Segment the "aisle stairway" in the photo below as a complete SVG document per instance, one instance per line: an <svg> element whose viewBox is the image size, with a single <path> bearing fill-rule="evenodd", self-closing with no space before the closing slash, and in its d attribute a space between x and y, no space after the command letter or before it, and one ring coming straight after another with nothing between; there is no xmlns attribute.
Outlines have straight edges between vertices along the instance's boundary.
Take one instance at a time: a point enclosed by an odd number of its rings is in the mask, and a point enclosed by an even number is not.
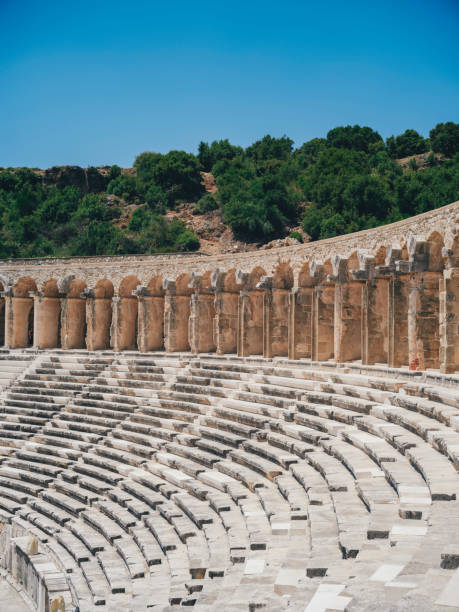
<svg viewBox="0 0 459 612"><path fill-rule="evenodd" d="M21 375L11 382L0 405L0 507L3 520L38 538L41 549L65 577L69 591L66 610L77 604L82 612L121 608L135 612L193 606L196 611L231 610L376 610L459 611L459 376L372 367L226 356L152 353L96 353L56 351L39 353Z"/></svg>

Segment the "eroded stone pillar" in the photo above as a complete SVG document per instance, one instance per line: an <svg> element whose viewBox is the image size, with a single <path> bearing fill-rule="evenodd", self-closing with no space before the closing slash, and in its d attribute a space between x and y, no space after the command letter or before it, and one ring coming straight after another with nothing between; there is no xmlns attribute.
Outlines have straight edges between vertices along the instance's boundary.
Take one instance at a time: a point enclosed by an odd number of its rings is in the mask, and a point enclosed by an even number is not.
<svg viewBox="0 0 459 612"><path fill-rule="evenodd" d="M264 292L255 290L242 290L239 297L238 322L238 356L263 355L263 325L264 303Z"/></svg>
<svg viewBox="0 0 459 612"><path fill-rule="evenodd" d="M41 349L45 349L56 348L60 346L60 299L57 297L49 297L45 296L40 292L30 292L31 298L33 295L34 322L33 347Z"/></svg>
<svg viewBox="0 0 459 612"><path fill-rule="evenodd" d="M192 273L188 287L195 290L191 296L189 324L188 330L190 350L195 354L213 352L216 350L213 325L214 325L215 309L214 302L215 300L211 282L210 272L203 276Z"/></svg>
<svg viewBox="0 0 459 612"><path fill-rule="evenodd" d="M362 327L361 331L362 341L362 353L361 357L363 365L372 365L378 363L387 363L388 359L388 346L389 342L388 315L389 285L389 281L385 279L373 279L363 284L362 295Z"/></svg>
<svg viewBox="0 0 459 612"><path fill-rule="evenodd" d="M5 343L5 326L6 322L5 315L5 299L2 297L0 297L0 346L3 346Z"/></svg>
<svg viewBox="0 0 459 612"><path fill-rule="evenodd" d="M289 359L311 358L313 351L312 347L313 341L313 311L314 291L314 287L300 287L292 290L289 294L289 314L288 337L288 355Z"/></svg>
<svg viewBox="0 0 459 612"><path fill-rule="evenodd" d="M441 276L435 272L427 272L420 274L415 274L410 277L408 288L408 341L409 367L413 370L423 370L427 368L439 368L440 341L439 332L439 293Z"/></svg>
<svg viewBox="0 0 459 612"><path fill-rule="evenodd" d="M165 291L164 312L164 341L166 352L187 351L190 349L188 337L188 326L190 314L190 295L176 295L176 284L174 280L164 279L163 287Z"/></svg>
<svg viewBox="0 0 459 612"><path fill-rule="evenodd" d="M361 358L361 323L362 301L362 284L359 282L338 282L335 286L334 332L334 357L337 362L345 362Z"/></svg>
<svg viewBox="0 0 459 612"><path fill-rule="evenodd" d="M354 280L362 282L361 336L361 359L363 365L372 365L376 363L387 363L388 355L388 302L389 282L387 278L376 277L375 258L361 249L358 253L359 268L355 270L350 270L350 275Z"/></svg>
<svg viewBox="0 0 459 612"><path fill-rule="evenodd" d="M111 341L111 345L114 351L133 350L137 350L137 336L138 314L138 302L137 297L112 297L112 306Z"/></svg>
<svg viewBox="0 0 459 612"><path fill-rule="evenodd" d="M137 338L138 350L142 352L161 350L164 348L164 296L152 296L146 287L140 286L132 293L138 297L138 334Z"/></svg>
<svg viewBox="0 0 459 612"><path fill-rule="evenodd" d="M263 276L257 286L259 288L264 290L263 301L263 357L284 356L288 356L288 332L289 310L289 291L286 289L278 288L273 285L273 277Z"/></svg>
<svg viewBox="0 0 459 612"><path fill-rule="evenodd" d="M96 350L104 350L110 348L110 331L112 319L112 299L109 297L96 297L93 290L87 289L82 294L86 299L86 343L87 349L91 351Z"/></svg>
<svg viewBox="0 0 459 612"><path fill-rule="evenodd" d="M399 244L389 246L386 256L385 266L376 266L375 272L378 279L385 279L387 283L387 366L396 368L408 365L408 278L403 266L408 263L402 259L402 250Z"/></svg>
<svg viewBox="0 0 459 612"><path fill-rule="evenodd" d="M407 284L408 290L408 358L409 368L413 370L423 370L427 368L438 368L440 352L439 319L440 298L439 294L441 273L432 268L431 254L429 243L411 238L408 242L409 261L396 261L396 271L409 275Z"/></svg>
<svg viewBox="0 0 459 612"><path fill-rule="evenodd" d="M3 293L5 301L5 346L9 348L25 348L33 345L34 339L34 301L32 297L14 297L11 290Z"/></svg>
<svg viewBox="0 0 459 612"><path fill-rule="evenodd" d="M334 357L334 321L335 289L333 285L324 285L320 284L314 288L313 299L312 326L312 359L316 361L323 361L328 360Z"/></svg>
<svg viewBox="0 0 459 612"><path fill-rule="evenodd" d="M406 276L394 276L389 280L388 295L388 366L397 368L408 364L408 284Z"/></svg>
<svg viewBox="0 0 459 612"><path fill-rule="evenodd" d="M335 283L334 328L334 359L338 362L345 362L361 358L361 327L362 305L362 282L351 280L351 276L348 272L348 260L337 255L333 260L333 274L327 278Z"/></svg>
<svg viewBox="0 0 459 612"><path fill-rule="evenodd" d="M65 297L60 299L61 323L61 344L62 348L67 350L74 349L81 349L86 348L86 302L84 298L78 297Z"/></svg>
<svg viewBox="0 0 459 612"><path fill-rule="evenodd" d="M444 270L443 276L440 280L440 311L439 315L440 329L440 370L445 373L454 373L459 371L459 267L450 267Z"/></svg>
<svg viewBox="0 0 459 612"><path fill-rule="evenodd" d="M215 293L214 302L215 315L213 321L213 336L217 354L236 353L237 349L238 308L239 294L235 292L224 291L224 281L220 281L216 276L212 279Z"/></svg>

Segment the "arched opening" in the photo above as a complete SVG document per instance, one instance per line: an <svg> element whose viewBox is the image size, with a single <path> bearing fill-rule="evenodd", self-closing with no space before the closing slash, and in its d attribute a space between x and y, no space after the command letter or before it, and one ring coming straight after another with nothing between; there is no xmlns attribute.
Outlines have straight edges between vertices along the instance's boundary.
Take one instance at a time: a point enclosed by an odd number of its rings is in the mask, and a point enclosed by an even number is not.
<svg viewBox="0 0 459 612"><path fill-rule="evenodd" d="M37 287L35 281L29 277L23 277L17 281L13 288L12 309L12 336L10 344L12 348L24 348L33 346L34 342L34 298L29 295L29 292L37 292Z"/></svg>
<svg viewBox="0 0 459 612"><path fill-rule="evenodd" d="M81 349L86 348L86 336L87 332L86 315L86 301L81 296L87 287L85 281L77 279L72 279L68 285L66 295L61 301L62 344L63 349Z"/></svg>
<svg viewBox="0 0 459 612"><path fill-rule="evenodd" d="M121 283L119 289L119 297L117 319L112 321L112 333L117 335L117 340L116 345L118 350L137 350L138 346L137 340L138 328L138 299L132 293L140 283L139 279L132 275L125 278ZM113 324L116 324L116 329L113 329Z"/></svg>
<svg viewBox="0 0 459 612"><path fill-rule="evenodd" d="M87 294L86 305L86 323L87 327L86 344L88 350L103 350L110 348L110 331L112 319L112 300L114 293L114 288L112 282L107 279L101 279L96 284L93 290Z"/></svg>

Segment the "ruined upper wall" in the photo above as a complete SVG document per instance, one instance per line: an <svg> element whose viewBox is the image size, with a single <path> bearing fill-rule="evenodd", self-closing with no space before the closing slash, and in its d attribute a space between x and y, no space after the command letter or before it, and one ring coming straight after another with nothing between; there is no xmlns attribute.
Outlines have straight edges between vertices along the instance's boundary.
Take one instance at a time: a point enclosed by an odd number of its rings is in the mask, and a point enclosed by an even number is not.
<svg viewBox="0 0 459 612"><path fill-rule="evenodd" d="M217 269L226 270L237 269L248 272L258 266L268 275L273 274L279 263L288 262L293 270L296 282L302 265L313 262L323 263L337 255L347 258L361 249L380 259L385 256L386 250L393 245L398 245L403 249L411 238L426 242L434 236L448 249L457 248L459 232L459 200L449 205L393 224L307 244L246 253L205 256L197 254L134 256L56 258L0 260L0 282L5 286L13 286L20 278L31 277L39 288L51 278L61 282L70 275L85 282L88 287L93 287L101 279L105 278L111 281L117 291L122 280L128 276L134 276L145 286L154 276L175 279L182 274L202 274Z"/></svg>

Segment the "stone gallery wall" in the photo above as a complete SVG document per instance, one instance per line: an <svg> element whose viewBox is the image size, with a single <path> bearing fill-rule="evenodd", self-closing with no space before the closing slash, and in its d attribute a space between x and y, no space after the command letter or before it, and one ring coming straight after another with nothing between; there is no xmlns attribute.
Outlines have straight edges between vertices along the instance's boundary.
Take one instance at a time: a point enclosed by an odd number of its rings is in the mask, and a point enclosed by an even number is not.
<svg viewBox="0 0 459 612"><path fill-rule="evenodd" d="M242 356L257 355L343 361L360 360L365 364L383 363L396 367L407 365L412 369L440 368L444 372L459 371L459 201L442 208L390 225L309 244L255 252L215 256L189 255L132 256L0 261L0 344L10 348L34 347L39 348L139 350L145 352L153 350L232 353Z"/></svg>

